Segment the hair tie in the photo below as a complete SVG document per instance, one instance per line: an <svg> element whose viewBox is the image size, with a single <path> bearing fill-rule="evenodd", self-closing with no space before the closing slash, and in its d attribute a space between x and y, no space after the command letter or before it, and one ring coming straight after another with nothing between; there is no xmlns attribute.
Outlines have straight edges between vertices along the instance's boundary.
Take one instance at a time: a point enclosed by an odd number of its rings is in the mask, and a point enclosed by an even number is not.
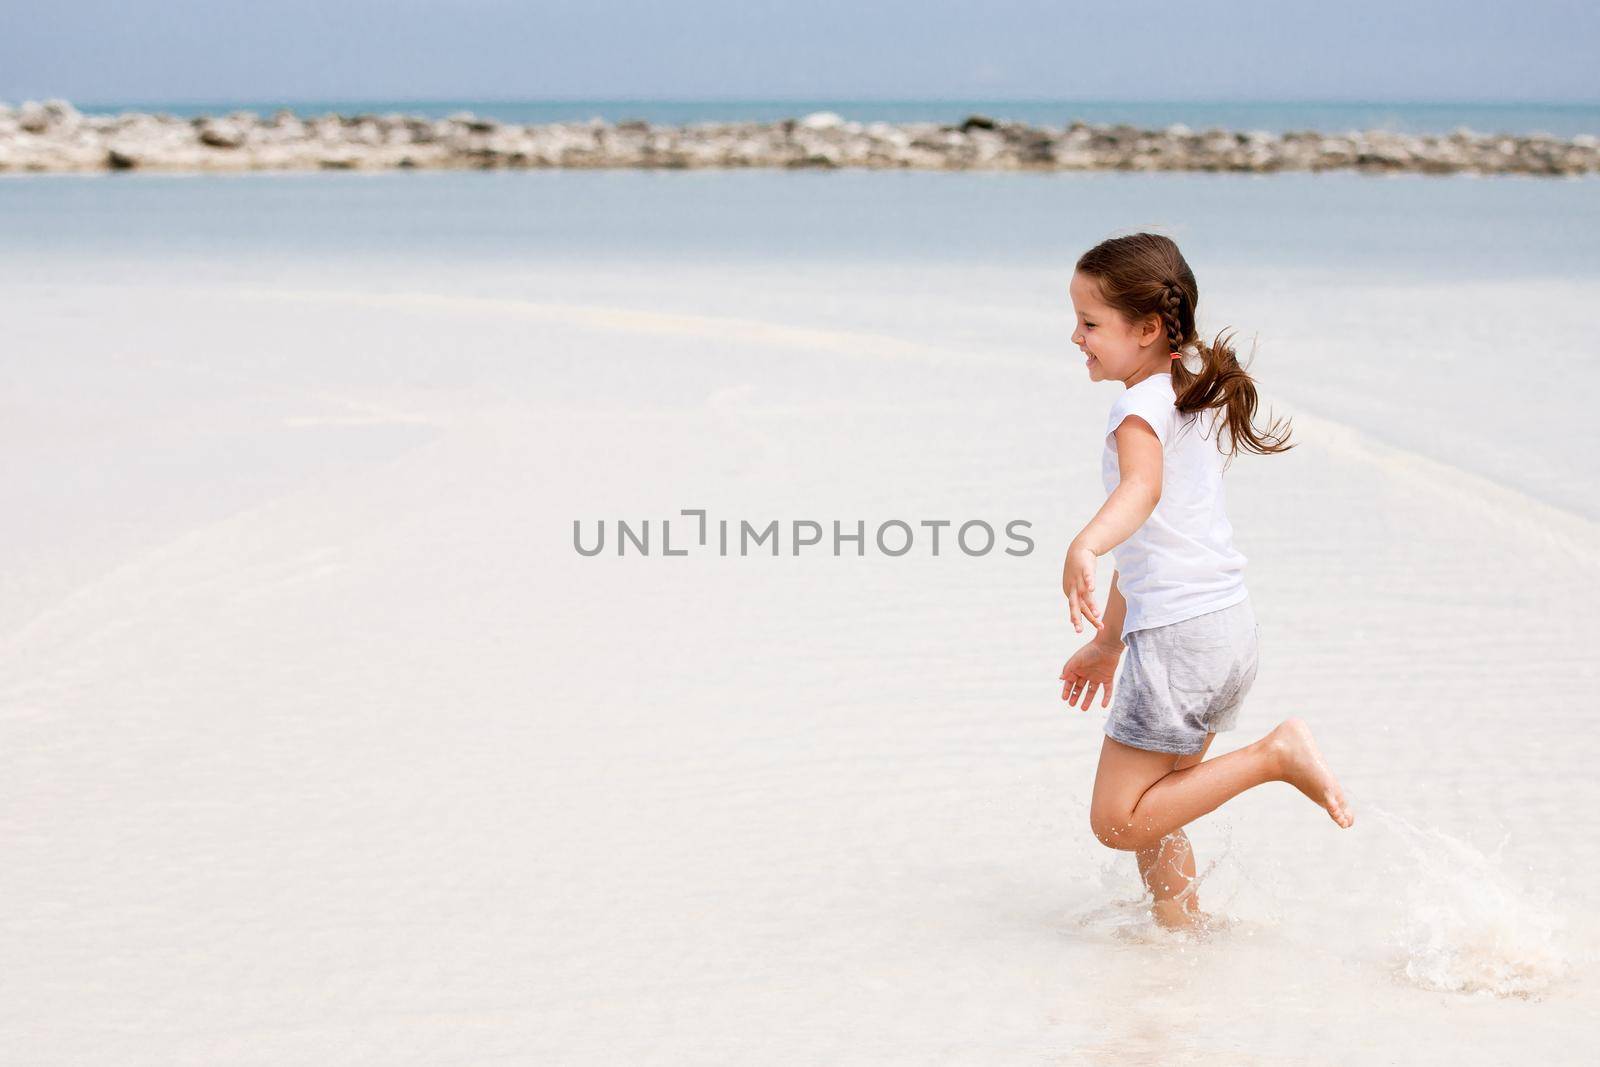
<svg viewBox="0 0 1600 1067"><path fill-rule="evenodd" d="M1181 359L1182 357L1181 352L1174 352L1171 356L1172 359Z"/></svg>

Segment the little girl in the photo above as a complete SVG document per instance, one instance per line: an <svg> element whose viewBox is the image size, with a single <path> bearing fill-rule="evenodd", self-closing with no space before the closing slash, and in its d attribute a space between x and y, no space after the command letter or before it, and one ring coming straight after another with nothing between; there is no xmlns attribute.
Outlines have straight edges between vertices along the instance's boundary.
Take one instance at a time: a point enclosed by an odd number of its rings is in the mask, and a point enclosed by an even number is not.
<svg viewBox="0 0 1600 1067"><path fill-rule="evenodd" d="M1099 691L1102 708L1111 703L1091 802L1091 826L1103 845L1134 852L1158 922L1187 927L1199 921L1193 853L1182 827L1247 789L1271 781L1288 782L1325 809L1341 828L1354 819L1306 724L1292 717L1249 746L1202 763L1215 733L1231 729L1256 676L1258 627L1242 576L1246 558L1234 548L1224 506L1223 472L1240 449L1268 455L1292 448L1277 422L1263 432L1251 425L1258 401L1254 384L1220 334L1210 345L1197 342L1198 284L1174 242L1162 235L1142 233L1103 241L1078 259L1069 290L1078 320L1072 340L1084 352L1090 380L1122 383L1107 423L1102 473L1108 499L1068 547L1062 582L1077 633L1086 619L1098 633L1069 659L1062 673L1064 699L1088 711ZM1093 602L1096 559L1110 551L1116 564L1103 619ZM1112 702L1113 681L1124 648L1129 655Z"/></svg>

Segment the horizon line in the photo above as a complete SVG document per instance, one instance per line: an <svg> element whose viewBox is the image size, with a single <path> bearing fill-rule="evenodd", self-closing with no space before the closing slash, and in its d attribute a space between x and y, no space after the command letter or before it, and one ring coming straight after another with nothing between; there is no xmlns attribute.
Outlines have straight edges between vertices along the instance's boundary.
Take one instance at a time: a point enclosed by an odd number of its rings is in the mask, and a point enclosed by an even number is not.
<svg viewBox="0 0 1600 1067"><path fill-rule="evenodd" d="M21 95L12 103L0 96L0 104L63 99L79 109L179 106L237 107L268 104L285 106L338 103L379 103L416 106L459 103L500 104L1011 104L1213 105L1382 106L1459 107L1600 107L1600 99L1590 100L1447 98L1349 98L1327 97L1278 98L1063 97L1034 95L1016 96L977 95L971 96L777 96L765 97L721 96L430 96L404 97L367 96L182 98L133 98L76 102L70 96L48 95Z"/></svg>

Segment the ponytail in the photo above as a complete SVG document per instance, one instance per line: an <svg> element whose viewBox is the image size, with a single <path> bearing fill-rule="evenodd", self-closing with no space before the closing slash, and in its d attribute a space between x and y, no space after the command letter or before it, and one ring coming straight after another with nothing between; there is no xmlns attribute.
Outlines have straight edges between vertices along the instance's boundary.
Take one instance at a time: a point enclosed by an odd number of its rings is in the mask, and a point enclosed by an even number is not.
<svg viewBox="0 0 1600 1067"><path fill-rule="evenodd" d="M1273 419L1267 429L1259 430L1253 424L1259 401L1254 381L1241 364L1224 331L1209 344L1197 341L1193 346L1199 353L1201 364L1199 371L1191 371L1183 358L1173 361L1173 382L1177 409L1184 413L1220 408L1219 423L1225 422L1228 430L1229 446L1226 451L1231 461L1241 450L1263 455L1286 452L1295 446L1289 440L1291 420Z"/></svg>

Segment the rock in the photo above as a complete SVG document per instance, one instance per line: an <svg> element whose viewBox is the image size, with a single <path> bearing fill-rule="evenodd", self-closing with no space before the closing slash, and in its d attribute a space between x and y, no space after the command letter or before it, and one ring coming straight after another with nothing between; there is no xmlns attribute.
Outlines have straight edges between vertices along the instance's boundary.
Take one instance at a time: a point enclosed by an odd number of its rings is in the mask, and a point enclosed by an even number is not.
<svg viewBox="0 0 1600 1067"><path fill-rule="evenodd" d="M20 129L29 133L42 133L49 127L49 115L42 105L34 101L25 101L17 111L17 123Z"/></svg>
<svg viewBox="0 0 1600 1067"><path fill-rule="evenodd" d="M49 127L69 132L77 129L82 124L82 116L75 107L65 100L57 99L51 99L44 103L43 108L48 118Z"/></svg>
<svg viewBox="0 0 1600 1067"><path fill-rule="evenodd" d="M786 164L789 168L798 169L813 167L827 169L837 168L838 164L836 160L827 154L819 153L813 153L790 160Z"/></svg>
<svg viewBox="0 0 1600 1067"><path fill-rule="evenodd" d="M847 121L832 111L772 122L700 123L658 127L636 117L611 125L601 118L530 126L504 124L462 111L443 121L397 113L300 117L285 108L264 120L250 111L182 119L163 114L82 115L65 100L0 105L0 168L11 170L243 170L479 167L670 168L727 167L919 169L1195 171L1261 173L1353 169L1377 172L1578 175L1600 173L1600 142L1593 133L1562 139L1544 133L1480 135L1461 127L1446 135L1411 135L1381 130L1348 133L1193 130L1181 123L1153 129L1072 121L1068 126L1034 126L973 113L959 125Z"/></svg>
<svg viewBox="0 0 1600 1067"><path fill-rule="evenodd" d="M799 120L799 127L811 130L829 130L838 128L844 124L843 118L835 112L815 112L805 116Z"/></svg>
<svg viewBox="0 0 1600 1067"><path fill-rule="evenodd" d="M461 111L452 114L447 118L447 122L461 125L474 132L492 132L499 128L500 124L495 120L479 117L469 111Z"/></svg>
<svg viewBox="0 0 1600 1067"><path fill-rule="evenodd" d="M379 122L375 119L367 119L353 126L347 133L347 138L354 143L362 146L373 147L383 144L385 140L385 133Z"/></svg>
<svg viewBox="0 0 1600 1067"><path fill-rule="evenodd" d="M231 121L206 121L200 127L198 136L201 143L211 147L229 149L237 148L245 144L246 136L243 127Z"/></svg>

